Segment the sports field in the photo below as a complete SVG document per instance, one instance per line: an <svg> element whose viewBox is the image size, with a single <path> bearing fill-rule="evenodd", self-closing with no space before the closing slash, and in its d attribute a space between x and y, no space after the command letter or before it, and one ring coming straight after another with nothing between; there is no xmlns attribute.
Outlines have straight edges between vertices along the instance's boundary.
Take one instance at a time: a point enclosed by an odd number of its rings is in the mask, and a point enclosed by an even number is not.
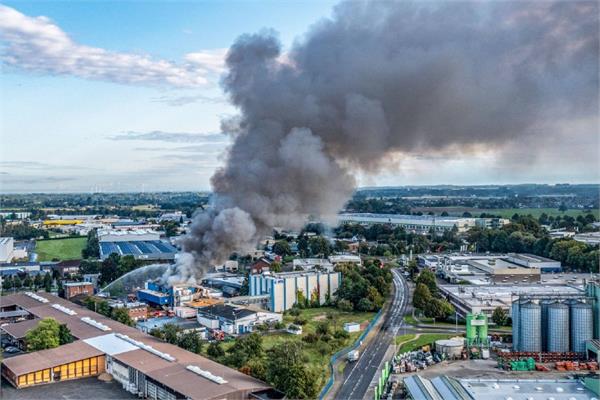
<svg viewBox="0 0 600 400"><path fill-rule="evenodd" d="M87 237L77 237L75 238L68 238L52 240L40 240L36 241L36 246L35 250L38 255L38 261L68 260L77 259L81 259L82 255L81 254L82 249L86 246Z"/></svg>

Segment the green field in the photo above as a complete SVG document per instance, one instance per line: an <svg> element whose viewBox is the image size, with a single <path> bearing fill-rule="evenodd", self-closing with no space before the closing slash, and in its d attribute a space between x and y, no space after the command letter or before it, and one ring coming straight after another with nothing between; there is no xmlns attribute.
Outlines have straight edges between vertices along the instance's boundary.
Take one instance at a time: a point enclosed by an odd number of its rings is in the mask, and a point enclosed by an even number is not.
<svg viewBox="0 0 600 400"><path fill-rule="evenodd" d="M38 261L51 261L56 259L63 260L82 259L81 251L86 245L87 238L83 237L77 237L75 238L70 238L51 240L40 240L36 241L36 246L35 251L38 255Z"/></svg>
<svg viewBox="0 0 600 400"><path fill-rule="evenodd" d="M589 211L570 209L564 212L559 211L557 208L518 208L496 209L483 209L468 207L458 207L418 207L411 210L416 212L420 211L424 213L432 212L438 215L445 211L451 216L461 216L465 212L469 212L475 217L479 216L482 213L486 213L500 216L506 218L511 218L514 214L525 215L531 215L537 219L543 212L549 216L562 216L567 215L575 218L580 215L585 215L592 212L597 218L600 217L600 210L597 209Z"/></svg>

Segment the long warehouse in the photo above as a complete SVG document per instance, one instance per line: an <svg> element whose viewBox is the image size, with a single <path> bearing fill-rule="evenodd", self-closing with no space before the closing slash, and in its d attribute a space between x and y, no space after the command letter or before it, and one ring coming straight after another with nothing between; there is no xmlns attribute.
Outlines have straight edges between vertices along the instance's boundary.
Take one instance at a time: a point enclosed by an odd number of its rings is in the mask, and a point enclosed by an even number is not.
<svg viewBox="0 0 600 400"><path fill-rule="evenodd" d="M270 398L268 393L277 394L265 383L203 357L162 341L136 329L120 323L63 299L47 293L27 293L3 296L0 312L20 310L27 311L29 319L0 327L4 334L16 341L22 340L27 331L35 327L34 321L50 317L67 326L77 341L56 348L23 354L5 359L2 364L1 373L16 388L62 381L97 375L106 371L128 391L142 397L154 399L229 399Z"/></svg>

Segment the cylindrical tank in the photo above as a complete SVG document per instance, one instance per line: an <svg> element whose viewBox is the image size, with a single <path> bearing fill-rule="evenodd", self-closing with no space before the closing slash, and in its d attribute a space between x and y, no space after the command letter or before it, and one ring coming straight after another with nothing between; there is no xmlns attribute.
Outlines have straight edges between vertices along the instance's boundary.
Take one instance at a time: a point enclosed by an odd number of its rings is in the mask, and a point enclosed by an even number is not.
<svg viewBox="0 0 600 400"><path fill-rule="evenodd" d="M532 303L520 304L520 311L519 330L520 328L519 347L519 351L538 352L542 351L541 330L541 306L538 304Z"/></svg>
<svg viewBox="0 0 600 400"><path fill-rule="evenodd" d="M543 335L542 333L542 349L545 351L549 351L548 348L548 306L555 302L552 300L544 299L540 301L541 311L541 323Z"/></svg>
<svg viewBox="0 0 600 400"><path fill-rule="evenodd" d="M571 325L571 351L576 352L585 352L585 341L593 339L593 313L591 304L583 303L576 303L571 305L570 319Z"/></svg>
<svg viewBox="0 0 600 400"><path fill-rule="evenodd" d="M468 313L466 316L466 334L467 342L469 345L476 339L477 335L477 327L472 324L472 322L475 318L474 314Z"/></svg>
<svg viewBox="0 0 600 400"><path fill-rule="evenodd" d="M487 316L482 313L477 316L477 320L482 321L483 321L483 325L478 325L477 330L480 343L486 343L488 335L488 333Z"/></svg>
<svg viewBox="0 0 600 400"><path fill-rule="evenodd" d="M519 326L520 315L519 310L519 301L517 298L512 304L511 310L512 328L512 336L513 350L518 352L519 348L519 335L520 337Z"/></svg>
<svg viewBox="0 0 600 400"><path fill-rule="evenodd" d="M461 354L464 347L464 341L461 339L454 338L456 339L438 340L435 343L435 351L441 354L446 354L447 357L452 358L460 358Z"/></svg>
<svg viewBox="0 0 600 400"><path fill-rule="evenodd" d="M552 352L568 352L570 344L569 337L569 305L558 303L547 305L547 328L544 335L541 336L547 336L547 351Z"/></svg>

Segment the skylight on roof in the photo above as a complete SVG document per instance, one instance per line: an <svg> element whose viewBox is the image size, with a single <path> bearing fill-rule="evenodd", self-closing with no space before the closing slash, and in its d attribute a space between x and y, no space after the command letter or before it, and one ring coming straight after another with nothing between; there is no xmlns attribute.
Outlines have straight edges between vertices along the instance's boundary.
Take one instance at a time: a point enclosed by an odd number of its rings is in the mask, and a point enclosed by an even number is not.
<svg viewBox="0 0 600 400"><path fill-rule="evenodd" d="M81 318L82 321L94 327L103 331L109 331L112 329L111 328L104 324L97 321L86 316Z"/></svg>
<svg viewBox="0 0 600 400"><path fill-rule="evenodd" d="M73 310L64 306L54 303L56 304L52 304L52 307L66 314L71 315L75 315L78 313Z"/></svg>
<svg viewBox="0 0 600 400"><path fill-rule="evenodd" d="M32 292L25 292L24 294L42 303L48 303L49 301L49 300Z"/></svg>
<svg viewBox="0 0 600 400"><path fill-rule="evenodd" d="M176 360L174 357L167 353L162 352L153 348L153 347L142 342L129 337L129 336L119 333L114 334L121 339L142 349L160 357L168 361L172 362Z"/></svg>
<svg viewBox="0 0 600 400"><path fill-rule="evenodd" d="M218 384L223 384L228 382L223 378L219 376L215 375L210 372L193 365L188 365L187 364L186 369L191 371L197 374Z"/></svg>

